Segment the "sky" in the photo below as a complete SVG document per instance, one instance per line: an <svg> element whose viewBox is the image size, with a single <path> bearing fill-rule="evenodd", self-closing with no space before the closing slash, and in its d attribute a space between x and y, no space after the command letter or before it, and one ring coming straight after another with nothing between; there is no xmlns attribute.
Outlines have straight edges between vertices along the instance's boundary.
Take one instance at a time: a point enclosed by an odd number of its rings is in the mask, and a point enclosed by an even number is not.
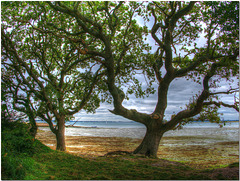
<svg viewBox="0 0 240 181"><path fill-rule="evenodd" d="M181 111L181 107L183 107L188 104L190 99L202 89L202 86L193 82L194 81L188 81L184 79L175 80L171 83L168 95L168 105L165 114L165 119L169 120L172 114L177 113ZM115 115L107 110L113 110L113 105L106 103L102 103L100 107L97 109L95 114L86 114L83 110L75 115L76 119L74 120L83 121L131 121L127 119L120 116ZM134 96L130 96L130 98L128 101L126 100L123 101L123 106L130 109L135 109L140 112L147 113L151 114L154 110L157 102L157 97L156 93L148 97L143 99L139 98L135 98ZM219 113L225 114L220 117L226 120L239 120L239 114L234 109L226 108L219 108ZM233 97L226 95L221 99L226 103L233 103Z"/></svg>
<svg viewBox="0 0 240 181"><path fill-rule="evenodd" d="M178 78L171 83L168 94L168 105L166 110L164 119L170 120L172 114L175 114L182 110L181 107L185 108L184 107L195 94L199 93L202 89L202 85L197 84L190 80L187 80L183 78ZM113 105L106 103L102 103L100 107L97 109L95 114L86 114L83 110L75 115L76 119L74 120L83 121L131 121L127 119L120 116L115 115L107 110L114 110ZM151 114L154 110L157 102L157 93L156 93L144 99L140 98L135 98L134 95L131 95L129 100L123 100L123 106L129 109L135 109L140 112ZM233 109L224 107L219 109L219 113L223 113L222 120L239 120L239 113ZM225 103L232 104L234 101L233 95L224 95L221 100ZM156 51L157 47L154 40L149 35L146 40L152 47L153 51ZM203 34L198 38L197 43L200 47L204 45L206 41ZM218 91L224 91L228 86L226 82L221 82ZM136 19L140 25L144 25L143 21L140 19ZM238 87L237 80L232 87L234 88ZM144 83L144 78L139 76L139 80ZM153 23L152 21L147 25L151 27ZM154 86L155 90L157 90L157 85Z"/></svg>

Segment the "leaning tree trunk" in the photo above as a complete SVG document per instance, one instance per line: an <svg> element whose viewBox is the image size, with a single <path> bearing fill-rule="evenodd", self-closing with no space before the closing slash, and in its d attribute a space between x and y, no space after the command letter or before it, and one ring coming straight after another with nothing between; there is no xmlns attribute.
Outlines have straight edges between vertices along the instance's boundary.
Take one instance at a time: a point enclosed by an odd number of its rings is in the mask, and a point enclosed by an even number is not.
<svg viewBox="0 0 240 181"><path fill-rule="evenodd" d="M57 145L56 149L62 151L66 151L65 138L65 117L63 116L64 117L60 117L62 118L58 120L58 128L56 132L56 135Z"/></svg>
<svg viewBox="0 0 240 181"><path fill-rule="evenodd" d="M160 141L164 133L165 132L161 131L161 127L160 126L152 125L148 125L147 128L145 136L141 144L137 147L133 153L136 154L140 154L151 157L157 157L158 148L159 148Z"/></svg>

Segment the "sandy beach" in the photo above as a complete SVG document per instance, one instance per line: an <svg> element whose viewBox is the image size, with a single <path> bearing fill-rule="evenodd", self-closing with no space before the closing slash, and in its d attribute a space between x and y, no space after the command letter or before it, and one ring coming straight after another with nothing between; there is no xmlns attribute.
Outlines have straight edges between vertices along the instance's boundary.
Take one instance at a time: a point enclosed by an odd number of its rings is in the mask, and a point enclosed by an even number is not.
<svg viewBox="0 0 240 181"><path fill-rule="evenodd" d="M164 136L160 144L158 154L159 158L173 161L179 161L192 167L201 169L214 167L215 169L219 165L227 165L239 161L239 151L238 128L223 128L220 132L216 132L216 130L208 130L207 134L203 132L207 129L198 130L200 129L192 130L186 129L181 131L184 133L169 133ZM110 129L86 128L66 128L66 140L67 152L84 157L91 157L104 156L106 153L114 151L133 151L141 142L142 138L136 138L113 136L108 136L111 131L116 134L117 129ZM53 149L56 149L56 142L55 135L46 127L39 127L37 138L43 143ZM74 129L83 135L87 133L87 136L78 136L69 134ZM89 134L89 131L94 133L108 132L109 134L101 135L103 136ZM191 135L192 132L195 135ZM203 135L200 134L201 131ZM121 131L121 129L117 130Z"/></svg>

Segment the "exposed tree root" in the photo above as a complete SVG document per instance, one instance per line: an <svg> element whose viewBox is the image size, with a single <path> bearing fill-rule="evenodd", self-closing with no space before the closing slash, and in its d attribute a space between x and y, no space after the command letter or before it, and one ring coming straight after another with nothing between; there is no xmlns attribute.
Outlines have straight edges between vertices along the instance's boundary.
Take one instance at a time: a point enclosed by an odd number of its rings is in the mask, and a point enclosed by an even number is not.
<svg viewBox="0 0 240 181"><path fill-rule="evenodd" d="M123 151L115 151L111 152L108 152L108 153L104 155L104 157L108 156L112 156L123 155L131 155L132 153L133 152Z"/></svg>

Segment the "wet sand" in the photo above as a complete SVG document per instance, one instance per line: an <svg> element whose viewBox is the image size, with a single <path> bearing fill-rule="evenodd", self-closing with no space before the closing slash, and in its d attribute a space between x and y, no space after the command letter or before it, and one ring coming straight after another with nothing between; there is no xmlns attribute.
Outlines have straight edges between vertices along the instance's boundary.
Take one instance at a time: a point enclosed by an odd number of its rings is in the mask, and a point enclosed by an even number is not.
<svg viewBox="0 0 240 181"><path fill-rule="evenodd" d="M226 134L221 136L219 135L214 136L210 135L191 135L189 136L182 134L179 136L168 134L162 140L159 147L158 156L159 158L174 161L180 161L188 165L198 169L215 167L222 165L228 165L234 162L239 162L239 145L238 138L229 139ZM91 157L104 156L106 153L114 151L127 151L131 152L140 144L142 139L138 138L122 137L107 137L105 134L105 137L99 136L71 136L68 134L66 134L66 143L67 151L71 154L77 155L85 157ZM38 132L37 137L41 142L53 149L56 149L56 142L55 135L46 128L40 127ZM88 129L93 131L95 129Z"/></svg>

